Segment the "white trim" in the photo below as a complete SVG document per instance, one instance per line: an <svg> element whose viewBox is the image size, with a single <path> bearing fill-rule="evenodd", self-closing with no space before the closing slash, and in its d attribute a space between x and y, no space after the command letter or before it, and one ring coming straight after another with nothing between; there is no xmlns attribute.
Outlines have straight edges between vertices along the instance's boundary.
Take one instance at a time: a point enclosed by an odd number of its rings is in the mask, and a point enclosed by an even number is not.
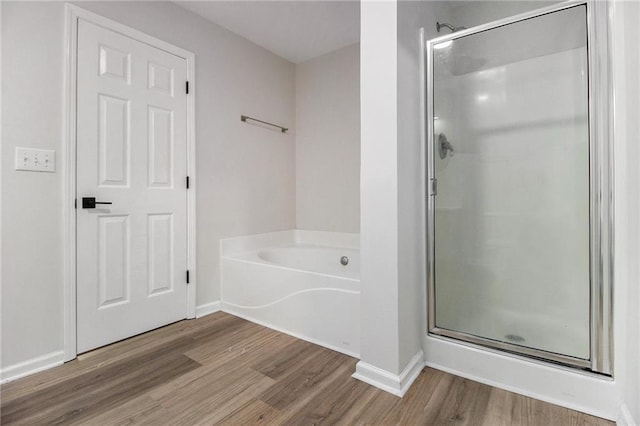
<svg viewBox="0 0 640 426"><path fill-rule="evenodd" d="M0 382L2 384L45 370L63 364L64 360L64 355L63 351L57 351L45 355L33 358L23 362L6 367L0 371Z"/></svg>
<svg viewBox="0 0 640 426"><path fill-rule="evenodd" d="M0 297L1 299L2 287L2 258L3 260L2 254L1 243L0 245ZM0 151L0 188L2 188L2 155ZM2 241L2 210L0 207L0 241ZM2 80L2 56L0 53L0 83ZM0 2L0 24L2 21L2 5ZM2 328L2 323L1 306L0 309L0 331ZM2 123L2 108L0 108L0 123ZM2 94L0 90L0 104L2 99ZM2 362L2 355L0 355L0 366ZM0 370L0 383L1 381L2 374ZM2 200L0 195L0 206Z"/></svg>
<svg viewBox="0 0 640 426"><path fill-rule="evenodd" d="M407 391L425 366L424 359L424 353L420 349L409 362L400 374L396 375L367 363L359 361L356 366L356 372L351 376L362 381L383 390L401 398Z"/></svg>
<svg viewBox="0 0 640 426"><path fill-rule="evenodd" d="M221 301L215 301L201 305L197 305L195 313L195 318L200 318L205 316L211 314L221 311Z"/></svg>
<svg viewBox="0 0 640 426"><path fill-rule="evenodd" d="M223 301L221 301L221 310L224 312L271 329L294 337L330 349L358 359L360 358L360 353L349 351L317 339L311 338L274 325L265 321L257 320L254 318L235 310L234 307Z"/></svg>
<svg viewBox="0 0 640 426"><path fill-rule="evenodd" d="M62 200L63 258L62 278L63 284L63 345L65 362L74 359L76 355L76 280L76 213L74 208L76 188L76 169L75 165L76 151L76 146L74 142L76 138L76 88L76 55L77 25L73 24L78 21L74 13L75 8L67 4L65 10L65 53L66 57L65 66L63 118L63 138L60 170L62 174L63 186Z"/></svg>
<svg viewBox="0 0 640 426"><path fill-rule="evenodd" d="M636 426L640 424L640 423L635 420L632 415L627 405L623 403L620 407L620 411L615 425L622 426Z"/></svg>
<svg viewBox="0 0 640 426"><path fill-rule="evenodd" d="M82 8L73 4L67 3L66 5L68 12L73 19L81 18L109 30L159 49L163 50L169 53L189 61L193 61L194 53L157 38L141 31Z"/></svg>
<svg viewBox="0 0 640 426"><path fill-rule="evenodd" d="M190 187L187 193L187 267L190 271L190 283L187 289L187 305L185 309L185 318L194 318L196 314L196 179L195 94L195 57L194 53L158 39L152 36L71 4L67 3L65 13L65 70L64 89L62 163L60 167L63 181L62 226L63 232L63 310L64 362L75 358L77 354L76 329L76 210L74 206L76 195L76 98L77 25L80 18L167 52L186 60L190 94L187 97L187 173L190 177Z"/></svg>
<svg viewBox="0 0 640 426"><path fill-rule="evenodd" d="M197 155L196 150L195 92L196 88L195 73L195 56L192 52L187 52L187 78L189 82L189 93L187 97L187 174L189 177L189 188L187 192L187 264L190 271L190 283L187 289L187 318L193 318L196 316L197 284L197 263L196 240L197 233L196 226L196 189L197 185L196 172Z"/></svg>

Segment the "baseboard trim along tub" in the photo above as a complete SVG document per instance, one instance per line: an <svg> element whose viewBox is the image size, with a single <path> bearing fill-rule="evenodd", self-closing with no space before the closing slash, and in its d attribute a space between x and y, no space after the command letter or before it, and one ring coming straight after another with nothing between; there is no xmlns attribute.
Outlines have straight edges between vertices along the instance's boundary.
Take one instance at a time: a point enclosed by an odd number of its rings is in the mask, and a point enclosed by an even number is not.
<svg viewBox="0 0 640 426"><path fill-rule="evenodd" d="M64 361L64 352L61 350L37 357L28 360L5 368L0 371L0 382L2 384L21 378L57 366L62 365Z"/></svg>
<svg viewBox="0 0 640 426"><path fill-rule="evenodd" d="M424 355L421 349L410 361L399 375L394 374L362 361L359 361L356 366L356 371L352 377L402 398L407 391L418 376L424 367Z"/></svg>

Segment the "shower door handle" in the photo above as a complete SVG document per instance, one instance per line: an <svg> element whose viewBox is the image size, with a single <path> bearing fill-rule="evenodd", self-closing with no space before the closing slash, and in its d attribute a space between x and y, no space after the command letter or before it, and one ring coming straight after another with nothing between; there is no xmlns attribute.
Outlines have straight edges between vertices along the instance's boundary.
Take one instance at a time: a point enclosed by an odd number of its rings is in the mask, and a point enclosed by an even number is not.
<svg viewBox="0 0 640 426"><path fill-rule="evenodd" d="M429 188L429 196L436 196L437 194L437 179L433 178L434 179L430 179L428 184Z"/></svg>

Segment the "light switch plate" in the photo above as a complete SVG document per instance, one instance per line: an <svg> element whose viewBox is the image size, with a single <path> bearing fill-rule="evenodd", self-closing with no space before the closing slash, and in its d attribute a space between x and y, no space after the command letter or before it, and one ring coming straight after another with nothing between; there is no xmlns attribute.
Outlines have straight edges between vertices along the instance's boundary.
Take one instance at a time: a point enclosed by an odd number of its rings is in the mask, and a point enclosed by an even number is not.
<svg viewBox="0 0 640 426"><path fill-rule="evenodd" d="M49 150L16 147L15 152L15 169L25 171L51 172L55 172L55 150Z"/></svg>

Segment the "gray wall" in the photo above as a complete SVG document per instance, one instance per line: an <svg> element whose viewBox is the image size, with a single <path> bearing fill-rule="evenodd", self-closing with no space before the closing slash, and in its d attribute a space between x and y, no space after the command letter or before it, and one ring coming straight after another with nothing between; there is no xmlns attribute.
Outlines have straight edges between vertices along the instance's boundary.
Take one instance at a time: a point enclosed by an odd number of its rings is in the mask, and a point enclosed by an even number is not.
<svg viewBox="0 0 640 426"><path fill-rule="evenodd" d="M359 233L360 229L360 77L359 43L296 65L296 208L297 228L313 230Z"/></svg>
<svg viewBox="0 0 640 426"><path fill-rule="evenodd" d="M269 131L239 122L239 114L245 114L292 126L295 120L295 69L293 64L218 26L170 2L83 2L80 6L193 52L196 56L196 72L197 226L197 306L219 300L219 238L295 228L295 149L293 136ZM63 286L61 274L62 220L62 118L64 57L64 2L2 2L2 185L2 368L62 350ZM59 170L53 174L15 171L13 162L15 146L56 149Z"/></svg>

